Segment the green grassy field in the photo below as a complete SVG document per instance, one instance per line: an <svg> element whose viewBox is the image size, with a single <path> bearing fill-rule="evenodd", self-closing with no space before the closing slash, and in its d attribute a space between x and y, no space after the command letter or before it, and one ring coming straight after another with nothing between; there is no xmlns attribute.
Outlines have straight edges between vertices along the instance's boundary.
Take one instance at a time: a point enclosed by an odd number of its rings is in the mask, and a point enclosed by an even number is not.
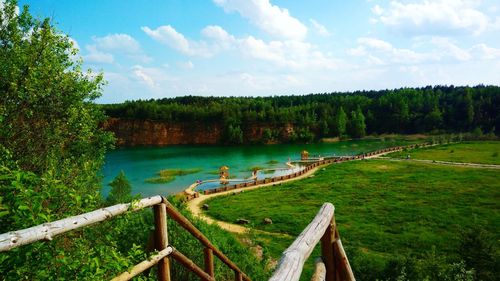
<svg viewBox="0 0 500 281"><path fill-rule="evenodd" d="M294 237L299 234L315 215L324 201L334 203L336 219L344 246L350 258L357 256L352 263L359 280L372 280L385 277L382 269L390 267L390 261L396 257L408 257L424 260L433 254L450 262L460 260L459 250L461 233L469 229L481 229L494 236L494 241L500 240L500 181L497 170L477 169L462 167L438 166L424 163L408 162L395 162L384 160L369 160L344 163L327 167L317 172L314 177L273 187L264 188L235 195L215 198L207 202L210 206L207 214L220 220L234 222L238 218L249 219L253 228L272 232L285 233ZM264 246L264 251L276 260L293 239L253 233L251 239ZM273 224L269 225L262 223L267 216L273 220ZM366 272L371 272L368 277Z"/></svg>
<svg viewBox="0 0 500 281"><path fill-rule="evenodd" d="M409 151L396 152L388 155L389 157L398 158L406 158L408 153L412 159L417 159L434 160L456 162L465 162L487 164L500 164L500 141L487 141L479 142L469 142L450 144L413 150Z"/></svg>

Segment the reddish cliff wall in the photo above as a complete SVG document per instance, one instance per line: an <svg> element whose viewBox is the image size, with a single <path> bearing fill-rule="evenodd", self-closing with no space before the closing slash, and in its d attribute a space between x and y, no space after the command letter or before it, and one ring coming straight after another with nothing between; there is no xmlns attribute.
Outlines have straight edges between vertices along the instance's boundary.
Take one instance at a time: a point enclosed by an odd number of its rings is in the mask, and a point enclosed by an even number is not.
<svg viewBox="0 0 500 281"><path fill-rule="evenodd" d="M224 143L223 136L223 129L220 123L199 123L177 122L169 122L149 120L135 120L114 118L110 118L102 125L105 129L114 133L117 140L117 146L124 146L151 145L157 146L181 144L213 144ZM242 128L245 143L257 143L262 141L263 132L267 128L278 131L280 140L286 140L293 132L293 126L288 124L277 128L273 128L262 124L251 124Z"/></svg>
<svg viewBox="0 0 500 281"><path fill-rule="evenodd" d="M114 133L117 140L117 145L122 146L153 145L163 146L163 145L186 144L215 144L220 142L222 133L219 124L210 124L176 123L147 120L124 120L116 118L109 118L104 125L105 129Z"/></svg>

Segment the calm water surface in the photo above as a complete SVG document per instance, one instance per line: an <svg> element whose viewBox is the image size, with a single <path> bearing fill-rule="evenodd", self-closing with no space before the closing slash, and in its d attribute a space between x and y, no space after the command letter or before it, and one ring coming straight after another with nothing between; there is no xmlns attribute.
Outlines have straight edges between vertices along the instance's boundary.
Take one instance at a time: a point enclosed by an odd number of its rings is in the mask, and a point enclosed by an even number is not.
<svg viewBox="0 0 500 281"><path fill-rule="evenodd" d="M298 144L256 145L234 146L188 146L146 147L124 148L114 150L107 153L105 165L103 169L104 179L104 188L103 193L107 194L109 190L108 183L123 169L133 188L132 193L147 196L160 194L166 195L182 191L197 180L208 180L217 178L218 167L228 165L231 178L247 178L251 176L252 167L257 166L263 168L285 168L288 159L299 159L301 150L306 150L312 155L316 154L325 155L353 155L378 149L408 143L400 140L353 140L333 143ZM156 176L161 169L194 169L202 169L196 173L177 177L174 181L162 184L156 184L146 183L145 180Z"/></svg>

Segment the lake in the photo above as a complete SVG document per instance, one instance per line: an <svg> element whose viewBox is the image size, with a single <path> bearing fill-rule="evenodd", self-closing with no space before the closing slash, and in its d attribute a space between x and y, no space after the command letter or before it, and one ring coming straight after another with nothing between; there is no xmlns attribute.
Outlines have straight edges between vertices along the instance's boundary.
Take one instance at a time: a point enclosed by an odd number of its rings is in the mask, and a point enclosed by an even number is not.
<svg viewBox="0 0 500 281"><path fill-rule="evenodd" d="M398 145L408 144L408 141L392 139L372 139L368 140L354 140L331 143L296 144L254 145L228 146L196 146L186 145L159 147L146 147L120 148L108 152L106 156L105 165L103 169L103 194L107 194L109 190L108 183L123 169L132 186L132 193L144 196L173 194L185 189L197 180L209 180L218 178L218 170L220 166L228 166L231 178L247 178L251 176L253 167L277 169L286 167L285 163L289 160L299 159L301 151L306 150L312 155L352 155ZM199 169L196 173L176 177L172 182L157 184L144 182L149 178L157 177L158 172L163 169Z"/></svg>

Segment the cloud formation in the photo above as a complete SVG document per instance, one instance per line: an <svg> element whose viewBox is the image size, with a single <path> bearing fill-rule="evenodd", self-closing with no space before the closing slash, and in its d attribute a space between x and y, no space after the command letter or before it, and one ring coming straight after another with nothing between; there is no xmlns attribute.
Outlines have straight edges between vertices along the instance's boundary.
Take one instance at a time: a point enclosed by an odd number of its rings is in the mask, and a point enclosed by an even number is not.
<svg viewBox="0 0 500 281"><path fill-rule="evenodd" d="M322 36L327 37L331 35L331 34L325 26L321 24L317 21L313 19L308 20L310 21L311 25L316 32L317 33Z"/></svg>
<svg viewBox="0 0 500 281"><path fill-rule="evenodd" d="M123 55L130 59L140 62L150 62L152 59L144 53L138 41L128 34L110 34L103 37L92 37L93 44L86 45L85 49L89 52L84 56L85 60L95 63L113 63L115 60L115 55Z"/></svg>
<svg viewBox="0 0 500 281"><path fill-rule="evenodd" d="M307 34L307 27L294 17L290 15L288 10L271 4L269 0L213 0L215 4L223 8L227 12L238 12L238 13L260 29L272 36L277 38L289 40L304 40Z"/></svg>
<svg viewBox="0 0 500 281"><path fill-rule="evenodd" d="M388 7L383 8L376 4L372 9L372 11L376 17L376 22L379 22L395 31L405 34L416 35L437 35L453 33L463 33L477 35L481 34L495 23L489 16L479 10L478 7L480 1L464 0L426 0L419 2L414 2L410 3L401 1L391 1Z"/></svg>
<svg viewBox="0 0 500 281"><path fill-rule="evenodd" d="M266 42L253 36L249 36L241 38L237 38L230 34L220 26L208 26L201 30L202 39L197 41L188 39L182 34L169 25L167 26L161 26L153 30L148 27L142 27L143 31L155 40L164 44L175 50L189 56L196 56L209 58L223 51L234 50L239 54L249 58L270 62L279 67L289 67L295 69L311 67L322 68L332 68L336 66L336 61L319 51L314 45L307 42L292 40L286 40L282 41L276 40Z"/></svg>

